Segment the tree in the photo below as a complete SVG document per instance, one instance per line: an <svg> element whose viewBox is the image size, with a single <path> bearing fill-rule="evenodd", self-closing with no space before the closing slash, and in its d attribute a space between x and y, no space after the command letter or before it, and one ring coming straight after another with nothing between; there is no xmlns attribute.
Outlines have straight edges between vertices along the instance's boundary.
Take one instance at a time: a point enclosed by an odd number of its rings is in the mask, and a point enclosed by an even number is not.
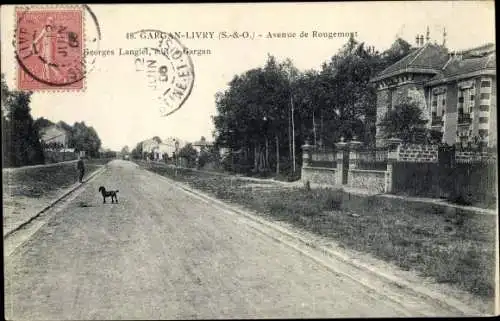
<svg viewBox="0 0 500 321"><path fill-rule="evenodd" d="M34 126L39 133L42 129L55 125L53 122L43 117L40 117L34 121Z"/></svg>
<svg viewBox="0 0 500 321"><path fill-rule="evenodd" d="M72 134L71 137L72 139L71 144L76 150L80 151L84 151L88 152L91 157L99 157L99 150L101 146L101 141L97 133L93 127L89 127L83 122L75 122L71 130Z"/></svg>
<svg viewBox="0 0 500 321"><path fill-rule="evenodd" d="M385 114L380 124L382 131L383 138L400 138L406 143L421 143L425 141L426 137L429 137L430 133L425 127L425 125L428 121L424 119L422 111L418 106L418 104L409 98L404 98L396 105Z"/></svg>
<svg viewBox="0 0 500 321"><path fill-rule="evenodd" d="M202 168L206 165L210 163L215 163L216 165L219 161L219 154L218 150L214 147L213 146L209 146L208 148L201 149L199 154L198 157L198 168Z"/></svg>
<svg viewBox="0 0 500 321"><path fill-rule="evenodd" d="M323 92L321 100L321 111L326 122L321 132L327 144L332 145L342 136L348 140L356 136L365 138L369 144L374 138L374 125L376 110L376 91L370 81L377 71L376 67L380 58L371 50L365 49L364 43L359 43L352 36L336 55L327 63L323 64L320 76ZM371 132L367 133L367 127Z"/></svg>
<svg viewBox="0 0 500 321"><path fill-rule="evenodd" d="M123 155L128 155L129 153L129 148L126 144L124 147L122 147L120 154Z"/></svg>
<svg viewBox="0 0 500 321"><path fill-rule="evenodd" d="M381 54L381 63L379 67L380 71L393 64L400 60L412 51L413 49L410 43L399 37L398 36L389 49L385 51Z"/></svg>
<svg viewBox="0 0 500 321"><path fill-rule="evenodd" d="M187 162L187 166L190 167L194 167L196 163L196 161L198 154L196 150L192 145L191 143L188 143L179 150L178 157L184 158Z"/></svg>
<svg viewBox="0 0 500 321"><path fill-rule="evenodd" d="M279 165L279 157L272 158L271 149L275 150L278 155L285 155L287 143L292 141L290 132L281 130L288 127L290 116L291 83L288 75L295 71L290 60L279 64L274 57L269 55L264 67L251 69L243 74L234 77L226 91L217 93L216 98L217 115L213 119L215 127L214 133L216 146L228 147L235 151L240 151L234 166L244 171L253 166L253 171L266 170ZM291 155L291 149L286 154Z"/></svg>
<svg viewBox="0 0 500 321"><path fill-rule="evenodd" d="M39 164L43 164L45 160L38 132L31 115L30 101L31 99L31 92L11 91L8 87L3 74L2 73L1 84L2 122L2 154L3 166L21 166Z"/></svg>
<svg viewBox="0 0 500 321"><path fill-rule="evenodd" d="M143 154L142 143L143 142L139 142L139 144L138 142L133 150L132 148L131 155L134 160L135 159L141 159Z"/></svg>
<svg viewBox="0 0 500 321"><path fill-rule="evenodd" d="M162 143L162 141L160 137L156 136L155 135L152 139L158 143L158 144Z"/></svg>

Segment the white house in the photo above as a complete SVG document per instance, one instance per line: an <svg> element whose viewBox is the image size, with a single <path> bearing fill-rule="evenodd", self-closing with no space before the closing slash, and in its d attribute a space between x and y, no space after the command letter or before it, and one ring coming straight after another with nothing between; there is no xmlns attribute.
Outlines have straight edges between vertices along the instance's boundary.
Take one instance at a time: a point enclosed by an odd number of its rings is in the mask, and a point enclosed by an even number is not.
<svg viewBox="0 0 500 321"><path fill-rule="evenodd" d="M159 143L153 150L155 160L163 160L165 156L166 157L172 157L174 150L175 152L175 147L171 145L164 143Z"/></svg>
<svg viewBox="0 0 500 321"><path fill-rule="evenodd" d="M66 148L68 143L69 133L58 125L52 125L41 129L40 133L40 137L41 143L45 146L53 144L57 144L61 146L61 148Z"/></svg>
<svg viewBox="0 0 500 321"><path fill-rule="evenodd" d="M159 145L157 141L153 139L149 139L142 142L142 149L143 153L150 153L154 151L158 146Z"/></svg>

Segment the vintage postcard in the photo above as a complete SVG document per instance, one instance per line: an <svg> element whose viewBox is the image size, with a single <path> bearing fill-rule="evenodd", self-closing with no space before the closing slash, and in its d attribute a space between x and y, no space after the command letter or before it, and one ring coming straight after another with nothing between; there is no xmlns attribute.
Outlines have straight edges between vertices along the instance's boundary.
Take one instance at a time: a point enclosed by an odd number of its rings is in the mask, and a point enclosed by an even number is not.
<svg viewBox="0 0 500 321"><path fill-rule="evenodd" d="M1 73L4 276L5 319L12 320L340 318L489 316L498 314L497 80L494 1L439 1L278 3L6 5L1 7Z"/></svg>

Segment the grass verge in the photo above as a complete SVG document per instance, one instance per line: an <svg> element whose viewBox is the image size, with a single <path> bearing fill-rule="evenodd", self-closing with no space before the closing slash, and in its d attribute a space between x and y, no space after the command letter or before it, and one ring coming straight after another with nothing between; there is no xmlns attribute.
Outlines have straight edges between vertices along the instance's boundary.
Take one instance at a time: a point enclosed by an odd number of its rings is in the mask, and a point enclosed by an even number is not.
<svg viewBox="0 0 500 321"><path fill-rule="evenodd" d="M250 188L251 182L232 177L217 176L184 169L176 169L158 165L148 165L147 169L159 174L187 184L192 187L208 193L219 199L241 204L263 215L274 219L287 221L298 227L320 235L329 237L346 247L369 253L386 261L394 263L404 270L416 270L421 276L434 278L437 282L453 284L485 300L493 300L495 287L495 249L496 217L492 215L482 215L443 206L370 196L371 197L348 194L340 190L322 189L306 190L302 188L283 188L269 181L270 188Z"/></svg>
<svg viewBox="0 0 500 321"><path fill-rule="evenodd" d="M62 163L44 167L26 168L17 168L12 171L7 171L3 172L3 182L6 187L10 197L22 196L36 198L41 197L52 192L69 187L78 181L78 173L76 169L76 163ZM109 161L109 159L94 159L85 161L85 168L86 166L85 177L86 177Z"/></svg>

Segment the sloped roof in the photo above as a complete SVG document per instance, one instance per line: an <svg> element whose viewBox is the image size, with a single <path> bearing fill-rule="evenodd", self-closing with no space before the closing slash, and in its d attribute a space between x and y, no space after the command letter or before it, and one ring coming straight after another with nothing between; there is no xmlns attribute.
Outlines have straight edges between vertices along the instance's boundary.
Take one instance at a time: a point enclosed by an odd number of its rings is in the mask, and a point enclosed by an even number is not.
<svg viewBox="0 0 500 321"><path fill-rule="evenodd" d="M487 43L487 44L459 51L457 53L462 55L465 57L480 56L484 56L493 52L495 52L496 48L495 49L495 44L491 43Z"/></svg>
<svg viewBox="0 0 500 321"><path fill-rule="evenodd" d="M434 73L438 73L439 71L448 60L448 50L444 47L434 44L428 43L421 47L411 52L406 56L392 65L388 67L377 75L372 81L382 80L382 79L406 72Z"/></svg>
<svg viewBox="0 0 500 321"><path fill-rule="evenodd" d="M213 143L208 141L205 141L199 140L192 143L193 146L209 146L213 145Z"/></svg>
<svg viewBox="0 0 500 321"><path fill-rule="evenodd" d="M458 78L470 76L471 73L475 73L489 70L492 72L496 73L496 53L494 52L480 57L472 56L469 58L464 59L456 58L452 58L442 71L430 80L428 84L435 84L448 79L453 78Z"/></svg>
<svg viewBox="0 0 500 321"><path fill-rule="evenodd" d="M46 127L42 129L41 128L40 134L42 140L46 142L47 142L53 139L67 134L66 130L56 125L51 125L53 126Z"/></svg>

